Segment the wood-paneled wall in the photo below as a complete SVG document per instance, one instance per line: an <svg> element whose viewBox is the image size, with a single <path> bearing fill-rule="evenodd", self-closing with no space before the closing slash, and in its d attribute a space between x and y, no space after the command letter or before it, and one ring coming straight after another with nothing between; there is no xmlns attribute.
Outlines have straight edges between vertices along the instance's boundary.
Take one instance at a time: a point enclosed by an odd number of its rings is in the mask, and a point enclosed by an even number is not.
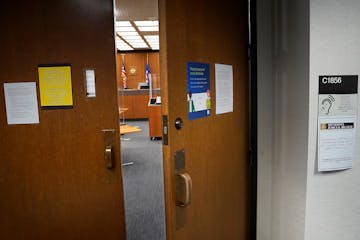
<svg viewBox="0 0 360 240"><path fill-rule="evenodd" d="M127 88L134 89L138 89L138 82L145 82L145 69L148 58L148 60L152 76L153 84L153 88L160 88L160 79L159 75L160 71L159 64L159 52L142 52L140 53L117 53L117 78L118 88L123 88L123 84L121 74L122 64L124 61L127 77ZM130 70L132 67L137 69L135 74L131 74Z"/></svg>

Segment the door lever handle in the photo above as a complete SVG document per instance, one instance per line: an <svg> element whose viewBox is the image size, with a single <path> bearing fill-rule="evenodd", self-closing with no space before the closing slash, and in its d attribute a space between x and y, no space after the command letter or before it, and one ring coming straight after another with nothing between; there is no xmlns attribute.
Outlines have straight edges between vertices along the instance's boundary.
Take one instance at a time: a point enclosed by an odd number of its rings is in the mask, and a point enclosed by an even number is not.
<svg viewBox="0 0 360 240"><path fill-rule="evenodd" d="M178 173L175 175L176 179L176 205L180 207L186 207L191 203L192 187L192 180L189 174L185 172L181 173Z"/></svg>
<svg viewBox="0 0 360 240"><path fill-rule="evenodd" d="M113 147L111 146L106 146L105 149L105 164L107 169L112 169L114 168L113 159Z"/></svg>

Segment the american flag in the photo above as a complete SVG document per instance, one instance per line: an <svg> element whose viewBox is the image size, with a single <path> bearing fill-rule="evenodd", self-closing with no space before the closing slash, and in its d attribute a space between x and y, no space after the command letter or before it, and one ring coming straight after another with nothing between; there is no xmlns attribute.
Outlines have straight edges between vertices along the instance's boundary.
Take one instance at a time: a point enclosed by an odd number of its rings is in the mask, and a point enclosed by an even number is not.
<svg viewBox="0 0 360 240"><path fill-rule="evenodd" d="M127 80L126 71L124 63L122 64L121 75L123 84L123 88L126 89L127 87Z"/></svg>
<svg viewBox="0 0 360 240"><path fill-rule="evenodd" d="M151 83L151 73L149 64L146 64L146 73L145 71L146 82L148 85L149 87Z"/></svg>

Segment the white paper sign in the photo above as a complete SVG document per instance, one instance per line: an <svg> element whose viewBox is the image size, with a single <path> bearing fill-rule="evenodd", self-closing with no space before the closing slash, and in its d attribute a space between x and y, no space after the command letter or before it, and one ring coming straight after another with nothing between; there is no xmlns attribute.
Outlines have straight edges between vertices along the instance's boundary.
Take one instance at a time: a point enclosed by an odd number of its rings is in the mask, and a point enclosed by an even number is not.
<svg viewBox="0 0 360 240"><path fill-rule="evenodd" d="M39 123L38 103L37 99L36 86L36 82L20 82L16 83L4 83L4 89L6 109L7 119L8 124L35 124Z"/></svg>
<svg viewBox="0 0 360 240"><path fill-rule="evenodd" d="M216 64L215 65L215 72L216 94L216 114L221 114L231 112L233 112L233 69L232 65Z"/></svg>
<svg viewBox="0 0 360 240"><path fill-rule="evenodd" d="M343 76L319 76L319 91L318 114L318 171L329 171L342 170L352 168L355 151L356 136L357 114L357 86L358 76L354 75L347 75Z"/></svg>
<svg viewBox="0 0 360 240"><path fill-rule="evenodd" d="M95 70L93 69L86 69L85 71L86 89L86 93L87 97L96 97L96 93L95 78Z"/></svg>
<svg viewBox="0 0 360 240"><path fill-rule="evenodd" d="M355 148L355 140L356 118L355 116L349 116L347 117L320 117L318 122L319 126L318 142L319 150L319 154L318 171L326 171L341 170L345 169L352 168L353 161Z"/></svg>

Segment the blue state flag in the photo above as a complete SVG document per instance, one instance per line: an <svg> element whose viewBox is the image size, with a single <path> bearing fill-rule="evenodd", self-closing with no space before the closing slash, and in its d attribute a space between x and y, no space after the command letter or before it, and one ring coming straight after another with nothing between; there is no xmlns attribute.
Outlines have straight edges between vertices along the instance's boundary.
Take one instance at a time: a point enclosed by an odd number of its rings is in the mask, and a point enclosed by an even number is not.
<svg viewBox="0 0 360 240"><path fill-rule="evenodd" d="M146 71L145 75L146 79L146 83L148 84L149 87L151 84L151 73L149 64L146 64Z"/></svg>

